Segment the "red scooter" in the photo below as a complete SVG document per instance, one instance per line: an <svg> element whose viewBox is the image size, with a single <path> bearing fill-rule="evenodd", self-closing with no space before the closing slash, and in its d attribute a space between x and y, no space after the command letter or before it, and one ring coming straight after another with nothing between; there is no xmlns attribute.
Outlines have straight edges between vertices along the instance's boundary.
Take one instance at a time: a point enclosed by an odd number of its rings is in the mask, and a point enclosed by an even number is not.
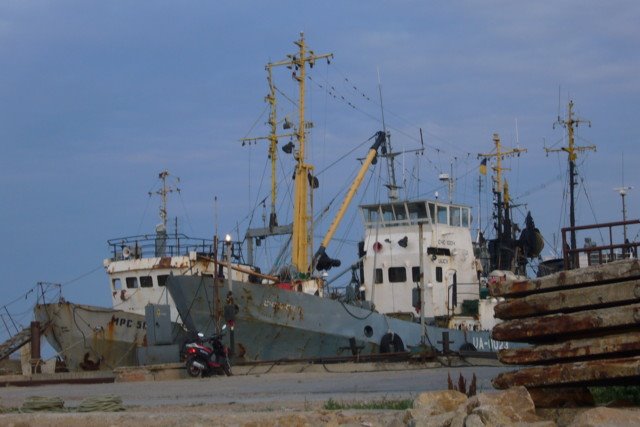
<svg viewBox="0 0 640 427"><path fill-rule="evenodd" d="M188 374L193 377L203 376L204 377L214 374L224 374L228 376L232 375L230 362L228 355L228 349L222 342L222 338L225 334L226 325L223 325L221 334L215 334L206 340L203 333L197 333L197 339L191 341L187 341L184 345L184 355L186 359L185 363Z"/></svg>

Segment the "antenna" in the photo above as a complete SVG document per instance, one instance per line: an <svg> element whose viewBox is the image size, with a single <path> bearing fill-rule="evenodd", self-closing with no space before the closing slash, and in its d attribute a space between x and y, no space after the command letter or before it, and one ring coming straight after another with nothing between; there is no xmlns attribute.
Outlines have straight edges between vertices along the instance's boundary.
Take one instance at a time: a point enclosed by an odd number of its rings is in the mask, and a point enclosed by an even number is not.
<svg viewBox="0 0 640 427"><path fill-rule="evenodd" d="M179 177L175 177L176 186L174 188L170 187L167 183L167 179L170 174L167 169L165 170L159 173L159 177L162 181L162 188L154 192L149 192L150 196L154 194L161 196L161 205L159 211L159 215L162 222L156 228L157 231L167 231L167 198L168 194L175 192L181 192L177 185L180 181Z"/></svg>
<svg viewBox="0 0 640 427"><path fill-rule="evenodd" d="M633 187L629 186L624 186L615 188L613 190L619 192L620 195L622 200L622 210L623 222L626 222L626 210L625 197L628 192L629 191L633 189ZM627 240L627 226L625 223L623 226L623 233L624 241L626 244Z"/></svg>
<svg viewBox="0 0 640 427"><path fill-rule="evenodd" d="M558 121L560 121L561 107L561 85L559 85L558 88L558 114L557 112Z"/></svg>
<svg viewBox="0 0 640 427"><path fill-rule="evenodd" d="M386 129L384 112L383 103L382 91L380 73L379 67L377 67L378 86L379 92L381 114L383 129L386 135Z"/></svg>
<svg viewBox="0 0 640 427"><path fill-rule="evenodd" d="M444 173L439 173L439 179L440 181L447 184L448 188L449 202L452 203L453 201L453 196L455 181L453 177L453 165L457 158L453 157L450 162L450 174Z"/></svg>
<svg viewBox="0 0 640 427"><path fill-rule="evenodd" d="M381 150L383 155L386 155L387 162L389 183L386 185L388 189L388 198L392 201L398 200L398 188L395 173L395 155L392 151L390 136L387 132L384 114L382 91L381 81L379 68L377 67L378 84L380 103L383 131L386 137L383 150Z"/></svg>
<svg viewBox="0 0 640 427"><path fill-rule="evenodd" d="M626 222L623 226L623 231L624 243L627 244L627 234L626 215L626 211L625 196L633 187L624 185L624 153L623 151L621 160L622 162L622 186L620 187L614 188L614 192L615 191L619 192L622 200L622 212L623 222Z"/></svg>
<svg viewBox="0 0 640 427"><path fill-rule="evenodd" d="M217 239L218 233L218 225L219 227L218 218L218 200L217 196L218 195L214 196L214 235Z"/></svg>

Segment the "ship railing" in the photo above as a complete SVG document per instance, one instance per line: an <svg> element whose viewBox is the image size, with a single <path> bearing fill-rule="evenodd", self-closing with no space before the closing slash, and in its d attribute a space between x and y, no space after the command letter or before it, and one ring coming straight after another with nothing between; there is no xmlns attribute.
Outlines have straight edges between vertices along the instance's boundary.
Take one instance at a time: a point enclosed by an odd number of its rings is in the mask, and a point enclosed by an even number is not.
<svg viewBox="0 0 640 427"><path fill-rule="evenodd" d="M595 265L610 262L621 259L632 258L637 258L640 242L635 239L631 243L627 237L627 227L640 224L640 220L632 220L604 223L562 228L563 250L564 269L568 270L587 266L580 264L580 254L586 254L587 265ZM603 229L608 229L609 244L603 245L588 245L582 248L570 248L567 239L567 234L572 231L579 231ZM614 243L614 234L619 238L621 227L623 231L622 243Z"/></svg>
<svg viewBox="0 0 640 427"><path fill-rule="evenodd" d="M477 282L466 283L460 282L454 282L448 286L448 297L447 308L450 312L454 312L460 301L464 302L467 299L471 300L475 300L479 299L479 283Z"/></svg>
<svg viewBox="0 0 640 427"><path fill-rule="evenodd" d="M159 257L188 256L192 252L211 256L213 253L213 239L194 238L181 234L164 235L158 234L150 234L148 235L141 235L131 236L108 240L108 244L110 248L111 259L115 261L120 260Z"/></svg>

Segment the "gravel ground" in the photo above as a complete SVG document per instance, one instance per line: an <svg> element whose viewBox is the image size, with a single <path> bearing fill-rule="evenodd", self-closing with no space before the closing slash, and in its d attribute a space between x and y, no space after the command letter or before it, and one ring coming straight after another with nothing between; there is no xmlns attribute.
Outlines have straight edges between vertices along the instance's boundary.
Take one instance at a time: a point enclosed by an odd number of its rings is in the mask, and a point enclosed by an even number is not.
<svg viewBox="0 0 640 427"><path fill-rule="evenodd" d="M325 372L279 373L165 381L73 385L63 384L34 387L0 387L0 404L6 408L19 408L29 396L61 397L67 409L77 407L84 398L92 396L117 395L121 397L127 411L121 412L0 414L0 425L27 426L127 426L230 425L246 426L355 425L373 426L402 425L403 411L383 411L361 410L327 411L322 406L330 399L340 402L365 401L378 401L384 399L412 399L422 391L446 389L448 374L456 381L460 374L470 382L473 373L478 377L478 391L491 391L490 379L509 367L469 367L367 372L336 372L338 368L330 367Z"/></svg>

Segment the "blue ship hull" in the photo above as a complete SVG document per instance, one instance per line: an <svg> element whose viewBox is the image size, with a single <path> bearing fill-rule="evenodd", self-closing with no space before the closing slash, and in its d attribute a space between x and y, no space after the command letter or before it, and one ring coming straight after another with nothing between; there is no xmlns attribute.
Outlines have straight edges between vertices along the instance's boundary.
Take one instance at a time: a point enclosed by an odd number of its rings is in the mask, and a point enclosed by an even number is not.
<svg viewBox="0 0 640 427"><path fill-rule="evenodd" d="M233 307L228 307L226 297L230 289L227 281L216 281L214 289L214 279L206 276L172 276L166 285L188 330L212 334L216 329L216 323L220 325L233 315L234 325L233 335L235 357L250 361L259 361L344 356L352 355L355 349L360 354L375 354L384 350L384 341L398 344L398 338L405 348L421 346L423 340L420 324L397 319L336 300L283 289L276 286L232 281ZM474 348L480 351L495 351L510 347L512 343L492 341L489 331L466 331L427 326L424 344L442 350L442 333L448 331L451 351Z"/></svg>

